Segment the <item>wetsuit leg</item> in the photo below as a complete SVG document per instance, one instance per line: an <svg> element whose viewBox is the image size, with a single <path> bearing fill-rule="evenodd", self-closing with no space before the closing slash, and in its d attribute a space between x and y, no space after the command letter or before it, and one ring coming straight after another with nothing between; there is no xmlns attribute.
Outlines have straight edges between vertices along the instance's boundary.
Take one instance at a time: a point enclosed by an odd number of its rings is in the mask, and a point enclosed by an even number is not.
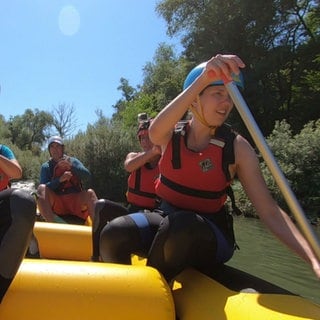
<svg viewBox="0 0 320 320"><path fill-rule="evenodd" d="M36 203L34 198L30 194L30 192L20 189L11 189L0 193L1 236L0 255L0 302L13 279L25 254L31 237L34 224L36 217Z"/></svg>
<svg viewBox="0 0 320 320"><path fill-rule="evenodd" d="M100 240L100 254L103 261L107 262L127 264L131 264L131 254L136 254L140 256L147 256L151 244L159 226L163 218L159 213L152 212L148 213L135 213L120 217L113 220L105 226L101 233Z"/></svg>
<svg viewBox="0 0 320 320"><path fill-rule="evenodd" d="M107 223L115 218L126 215L128 214L128 210L120 204L106 199L99 199L95 204L95 211L94 218L92 226L92 261L99 261L100 254L99 251L100 251L99 247L100 235L101 231Z"/></svg>
<svg viewBox="0 0 320 320"><path fill-rule="evenodd" d="M220 262L220 258L216 255L218 251L222 251L225 245L229 251L229 244L224 238L222 234L217 227L213 226L211 222L200 216L192 212L178 211L167 216L162 222L150 250L147 265L157 268L169 282L183 270L188 267L193 267L202 272L206 273Z"/></svg>

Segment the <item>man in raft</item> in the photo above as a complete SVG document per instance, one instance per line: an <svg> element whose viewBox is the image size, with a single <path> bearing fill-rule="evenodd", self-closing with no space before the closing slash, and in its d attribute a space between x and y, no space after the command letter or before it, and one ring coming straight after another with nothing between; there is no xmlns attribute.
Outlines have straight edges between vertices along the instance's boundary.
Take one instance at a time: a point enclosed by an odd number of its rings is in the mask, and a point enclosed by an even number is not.
<svg viewBox="0 0 320 320"><path fill-rule="evenodd" d="M82 180L91 178L91 174L87 168L75 157L71 157L65 154L64 145L62 138L58 136L51 136L48 141L48 148L51 158L46 162L42 164L40 175L40 183L37 189L39 211L46 221L51 222L56 222L80 224L86 224L89 216L93 221L94 211L94 203L98 199L93 189L84 190Z"/></svg>

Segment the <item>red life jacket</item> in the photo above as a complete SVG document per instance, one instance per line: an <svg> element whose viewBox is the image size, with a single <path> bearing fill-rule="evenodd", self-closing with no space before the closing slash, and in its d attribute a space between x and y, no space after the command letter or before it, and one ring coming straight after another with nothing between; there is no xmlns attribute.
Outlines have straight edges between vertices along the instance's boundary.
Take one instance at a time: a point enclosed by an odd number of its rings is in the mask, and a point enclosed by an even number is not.
<svg viewBox="0 0 320 320"><path fill-rule="evenodd" d="M189 150L186 146L186 142L185 135L188 129L188 125L185 125L175 130L173 137L169 143L159 163L161 175L157 181L155 187L157 196L171 204L179 208L206 214L218 212L224 205L230 190L231 179L228 169L229 164L234 163L233 141L236 135L225 125L217 129L217 134L211 139L207 148L200 152L196 152Z"/></svg>
<svg viewBox="0 0 320 320"><path fill-rule="evenodd" d="M59 188L59 192L60 191L64 193L68 193L71 189L75 192L82 191L83 189L81 181L76 175L72 175L71 179L60 184ZM55 164L53 168L53 174L52 179L58 178L59 177L63 175L65 171L71 171L72 165L70 161L70 157L64 156L63 158L56 163ZM66 169L65 163L66 163L70 164L69 165ZM62 163L64 163L63 167Z"/></svg>
<svg viewBox="0 0 320 320"><path fill-rule="evenodd" d="M4 189L8 188L10 179L9 178L6 173L2 170L0 168L0 191L4 190Z"/></svg>
<svg viewBox="0 0 320 320"><path fill-rule="evenodd" d="M145 165L135 171L131 172L128 178L128 182L127 201L132 204L139 207L149 209L154 209L156 206L155 181L159 175L159 169L158 165L152 169L149 165Z"/></svg>

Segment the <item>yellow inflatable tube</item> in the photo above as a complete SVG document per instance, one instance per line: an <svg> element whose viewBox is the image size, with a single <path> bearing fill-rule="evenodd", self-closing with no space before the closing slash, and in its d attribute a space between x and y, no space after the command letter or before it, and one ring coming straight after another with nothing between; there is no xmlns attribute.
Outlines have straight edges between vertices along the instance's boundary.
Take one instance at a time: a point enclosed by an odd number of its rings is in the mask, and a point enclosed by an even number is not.
<svg viewBox="0 0 320 320"><path fill-rule="evenodd" d="M155 269L149 267L116 265L103 263L59 261L40 259L33 260L25 258L14 280L0 306L0 320L44 320L81 320L116 319L137 320L148 319L157 320L176 319L171 291L162 277Z"/></svg>
<svg viewBox="0 0 320 320"><path fill-rule="evenodd" d="M221 319L228 320L312 320L320 320L320 306L313 303L301 297L293 295L238 292L230 290L214 280L194 270L190 269L181 273L175 280L179 282L180 287L173 291L176 310L179 319L188 320L194 320L198 319L205 320Z"/></svg>
<svg viewBox="0 0 320 320"><path fill-rule="evenodd" d="M215 319L234 320L254 320L258 319L279 320L320 320L320 306L298 296L293 295L239 292L231 290L214 280L194 270L186 270L177 277L174 285L173 296L177 315L180 320L211 320ZM102 278L110 276L110 282L113 287L109 293L117 300L120 307L120 312L124 312L120 305L131 307L131 300L136 291L143 304L137 305L134 299L132 303L137 307L136 316L149 304L149 294L145 287L147 283L157 284L161 287L160 302L165 301L157 308L170 310L170 314L174 304L170 301L170 293L164 280L157 280L158 274L149 276L150 268L143 266L137 267L146 263L134 255L133 261L134 266L125 266L86 262L84 266L93 266L102 265L115 269L110 274L97 276ZM90 260L91 254L91 227L52 223L37 222L34 229L34 233L38 239L41 257L51 259ZM65 281L67 293L59 293L66 298L72 295L72 288L74 284L70 284L68 277L61 275L61 279L57 273L54 280L50 281L51 285L55 284L55 279L60 279L57 283ZM79 283L81 287L80 294L84 290L84 295L88 297L82 282L86 283L92 280L84 279L86 275L82 274L75 283ZM127 315L123 317L117 308L112 310L113 316L109 318L105 315L107 319L130 319ZM137 282L128 292L125 284L127 280L123 272L129 276L128 283ZM80 264L69 261L64 263L67 270L72 266ZM157 318L152 315L152 319L172 319L163 313ZM2 305L0 308L0 320L13 320L16 318L3 318L1 312ZM46 260L42 267L50 266L50 261ZM97 281L97 290L101 289L101 281ZM102 311L109 308L96 305ZM64 272L63 267L54 272ZM88 314L81 319L91 319ZM136 319L150 319L142 316ZM129 270L140 270L133 273ZM67 320L79 319L71 317ZM91 269L86 270L90 275ZM140 279L134 279L130 277L137 277ZM92 292L90 285L88 290ZM72 271L67 271L68 275Z"/></svg>
<svg viewBox="0 0 320 320"><path fill-rule="evenodd" d="M43 222L36 222L34 228L34 234L37 240L41 257L50 259L67 260L90 261L92 254L92 228L89 226Z"/></svg>

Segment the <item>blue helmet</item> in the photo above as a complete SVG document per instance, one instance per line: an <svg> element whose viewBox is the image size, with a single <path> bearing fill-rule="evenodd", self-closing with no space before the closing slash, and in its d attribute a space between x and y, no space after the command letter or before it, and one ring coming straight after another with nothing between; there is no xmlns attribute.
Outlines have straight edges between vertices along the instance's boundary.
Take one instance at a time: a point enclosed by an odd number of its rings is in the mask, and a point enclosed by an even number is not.
<svg viewBox="0 0 320 320"><path fill-rule="evenodd" d="M183 86L183 90L190 86L195 80L197 78L198 78L204 69L206 64L206 62L204 62L200 64L192 69L187 76L184 82ZM244 88L244 84L242 72L237 75L233 73L232 75L233 79L237 86ZM221 80L217 80L208 85L211 86L224 85L223 81Z"/></svg>

